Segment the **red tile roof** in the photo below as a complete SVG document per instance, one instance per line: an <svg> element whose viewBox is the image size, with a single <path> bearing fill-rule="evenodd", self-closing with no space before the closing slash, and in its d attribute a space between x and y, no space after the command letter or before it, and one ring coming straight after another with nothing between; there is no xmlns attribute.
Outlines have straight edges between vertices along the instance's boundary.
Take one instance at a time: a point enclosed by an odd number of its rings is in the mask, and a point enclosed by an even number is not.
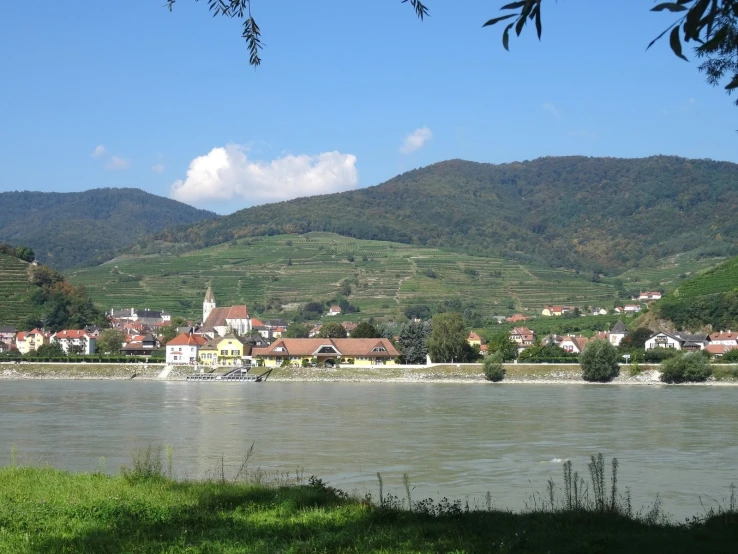
<svg viewBox="0 0 738 554"><path fill-rule="evenodd" d="M715 341L719 340L723 341L730 340L734 340L738 341L738 332L732 331L721 331L712 333L709 337L711 341Z"/></svg>
<svg viewBox="0 0 738 554"><path fill-rule="evenodd" d="M710 354L716 355L720 355L724 354L729 351L738 348L738 346L733 345L713 344L708 344L704 349Z"/></svg>
<svg viewBox="0 0 738 554"><path fill-rule="evenodd" d="M79 339L87 337L88 338L93 338L83 330L63 330L58 332L53 335L55 339Z"/></svg>
<svg viewBox="0 0 738 554"><path fill-rule="evenodd" d="M224 327L228 325L226 320L241 319L249 319L248 306L242 305L228 307L216 308L212 310L203 324L203 327L207 328Z"/></svg>
<svg viewBox="0 0 738 554"><path fill-rule="evenodd" d="M182 333L171 340L167 343L167 346L200 346L204 345L207 341L207 339L201 335L190 334L186 333Z"/></svg>
<svg viewBox="0 0 738 554"><path fill-rule="evenodd" d="M262 348L254 348L251 356L312 356L321 346L332 345L344 357L358 356L377 357L397 357L401 355L388 339L360 339L356 338L336 339L309 338L305 339L279 339L269 346ZM376 347L384 348L387 352L371 352ZM274 350L277 348L285 348L285 351Z"/></svg>

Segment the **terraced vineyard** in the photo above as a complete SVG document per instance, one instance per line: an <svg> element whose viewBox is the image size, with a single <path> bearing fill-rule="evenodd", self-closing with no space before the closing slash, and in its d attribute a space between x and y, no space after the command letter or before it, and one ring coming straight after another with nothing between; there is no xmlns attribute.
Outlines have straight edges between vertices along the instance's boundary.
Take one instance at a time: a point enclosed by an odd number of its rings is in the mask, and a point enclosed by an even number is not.
<svg viewBox="0 0 738 554"><path fill-rule="evenodd" d="M698 256L698 252L688 252L665 258L655 267L631 269L616 277L621 280L630 288L640 284L642 290L658 289L662 287L668 290L676 288L685 279L693 276L704 270L723 262L726 258L702 257Z"/></svg>
<svg viewBox="0 0 738 554"><path fill-rule="evenodd" d="M397 243L353 239L329 233L310 233L305 235L285 235L244 239L188 253L121 258L100 266L73 271L67 276L74 284L85 284L94 301L104 308L143 307L168 310L175 315L199 318L205 289L211 282L219 305L242 303L249 305L266 304L275 298L283 305L333 298L340 290L345 279L351 281L350 303L361 307L360 317L397 315L407 306L415 304L434 304L454 298L473 302L477 310L486 315L509 314L517 310L537 315L544 304L557 303L612 305L615 294L613 285L591 282L568 271L528 267L498 258L483 258Z"/></svg>
<svg viewBox="0 0 738 554"><path fill-rule="evenodd" d="M687 298L733 291L738 288L738 258L734 258L716 267L703 272L692 279L686 281L679 286L673 295L683 298Z"/></svg>
<svg viewBox="0 0 738 554"><path fill-rule="evenodd" d="M11 256L0 254L0 325L20 326L25 319L34 311L32 305L26 300L26 295L30 286L28 275L28 263Z"/></svg>

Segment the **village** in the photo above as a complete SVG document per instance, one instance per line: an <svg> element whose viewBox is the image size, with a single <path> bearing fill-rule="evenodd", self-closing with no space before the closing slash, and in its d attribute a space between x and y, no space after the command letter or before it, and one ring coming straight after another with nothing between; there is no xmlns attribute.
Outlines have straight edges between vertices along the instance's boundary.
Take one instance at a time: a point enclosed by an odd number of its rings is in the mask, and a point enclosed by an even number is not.
<svg viewBox="0 0 738 554"><path fill-rule="evenodd" d="M164 362L171 365L190 365L204 368L261 366L271 368L289 365L306 367L343 365L372 366L396 365L405 361L396 336L366 338L351 337L358 323L347 321L340 322L341 333L329 337L321 333L324 323L313 324L304 338L287 337L288 322L282 319L260 320L251 316L246 305L218 307L213 289L208 287L203 301L202 320L198 322L190 321L169 334L168 341L164 331L172 327L172 315L164 311L132 308L109 310L108 317L111 328L121 332L122 339L119 352L102 351L98 343L104 330L98 327L52 332L37 328L27 332L0 325L0 353L30 356L43 351L43 346L52 345L65 356L120 356ZM630 333L621 319L607 331L600 331L591 336L551 333L541 336L527 326L515 326L507 334L509 342L518 350L516 358L540 361L529 355L536 348L556 347L562 356L577 357L591 340L605 340L618 348ZM642 345L645 352L668 348L674 351L703 351L711 357L717 358L738 347L738 331L723 330L710 333L651 332ZM660 292L644 292L632 300L639 302L614 308L608 313L631 314L640 312L644 303L652 302L662 297ZM572 306L545 306L540 315L544 317L570 317L578 315L579 308ZM482 357L488 354L490 345L473 329L467 337L468 344ZM323 317L333 319L341 317L341 306L333 305ZM507 322L519 323L532 319L520 313L506 318ZM593 307L592 315L605 315L609 311ZM426 356L426 363L439 361Z"/></svg>

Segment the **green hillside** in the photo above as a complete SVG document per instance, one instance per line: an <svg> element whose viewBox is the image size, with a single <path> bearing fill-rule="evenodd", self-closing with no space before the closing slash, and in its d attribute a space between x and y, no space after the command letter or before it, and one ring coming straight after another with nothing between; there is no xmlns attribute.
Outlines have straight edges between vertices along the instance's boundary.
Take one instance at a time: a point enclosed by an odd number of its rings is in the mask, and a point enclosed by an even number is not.
<svg viewBox="0 0 738 554"><path fill-rule="evenodd" d="M28 299L27 294L32 286L29 280L29 264L13 256L0 254L0 325L10 325L18 328L22 325L28 316L36 314L38 309Z"/></svg>
<svg viewBox="0 0 738 554"><path fill-rule="evenodd" d="M716 329L738 329L738 258L733 258L713 268L704 271L682 283L673 291L656 304L656 312L658 316L673 321L678 328L698 328L710 324Z"/></svg>
<svg viewBox="0 0 738 554"><path fill-rule="evenodd" d="M537 313L547 303L570 303L582 306L600 304L611 307L615 298L615 287L609 284L595 283L571 271L524 265L494 257L479 257L406 244L354 239L327 233L311 233L304 235L285 235L244 239L192 252L121 258L97 267L79 269L68 273L72 282L85 285L94 301L105 308L135 306L170 310L174 315L184 315L198 319L201 315L202 300L208 283L212 283L219 306L245 302L256 314L262 310L274 315L277 306L287 305L287 310L296 308L293 304L316 300L330 300L340 294L347 280L351 289L348 301L361 309L360 317L398 315L407 307L421 304L434 306L451 299L462 309L472 309L486 317L518 311Z"/></svg>
<svg viewBox="0 0 738 554"><path fill-rule="evenodd" d="M631 268L651 268L667 257L690 251L705 259L738 254L738 164L658 156L640 159L553 157L499 165L452 160L404 173L381 185L342 193L299 199L246 209L225 217L158 234L159 244L146 243L139 252L156 252L164 242L186 248L210 246L244 237L315 231L334 232L349 237L448 248L474 255L490 255L531 264L573 268L616 275Z"/></svg>
<svg viewBox="0 0 738 554"><path fill-rule="evenodd" d="M139 237L159 231L167 227L191 223L215 217L213 213L197 209L182 203L134 189L120 189L108 188L76 193L0 192L0 240L33 248L39 261L59 269L82 265L90 265L110 259L121 249L134 243Z"/></svg>

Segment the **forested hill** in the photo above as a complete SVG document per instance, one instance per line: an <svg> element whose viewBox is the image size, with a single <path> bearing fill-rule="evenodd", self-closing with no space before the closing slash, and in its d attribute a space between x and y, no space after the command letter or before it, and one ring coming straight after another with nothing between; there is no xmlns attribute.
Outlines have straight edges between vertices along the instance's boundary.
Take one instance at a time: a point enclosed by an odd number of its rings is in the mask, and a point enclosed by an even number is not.
<svg viewBox="0 0 738 554"><path fill-rule="evenodd" d="M667 255L701 248L708 255L738 254L738 164L660 156L640 159L569 157L548 157L525 162L498 165L452 160L404 173L383 184L354 191L295 200L245 209L226 217L158 235L159 240L208 246L245 236L314 231L329 231L356 238L386 240L452 248L475 255L497 254L512 259L595 271L616 272L641 264L646 266Z"/></svg>
<svg viewBox="0 0 738 554"><path fill-rule="evenodd" d="M102 188L76 193L0 192L0 240L33 248L39 261L60 269L81 265L90 265L110 259L122 248L131 245L140 237L180 224L187 224L215 217L211 212L196 209L185 204L132 188Z"/></svg>

